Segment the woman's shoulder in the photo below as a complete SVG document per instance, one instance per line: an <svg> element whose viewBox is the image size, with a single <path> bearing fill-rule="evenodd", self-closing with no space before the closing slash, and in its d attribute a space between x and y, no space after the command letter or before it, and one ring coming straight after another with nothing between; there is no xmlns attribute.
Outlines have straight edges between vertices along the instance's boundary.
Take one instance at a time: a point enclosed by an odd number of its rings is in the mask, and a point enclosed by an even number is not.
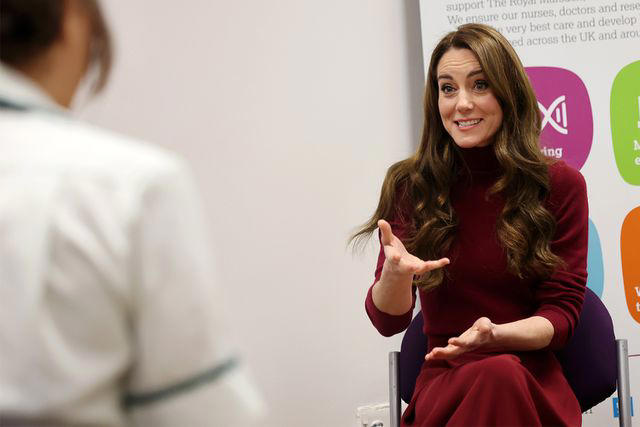
<svg viewBox="0 0 640 427"><path fill-rule="evenodd" d="M576 169L563 161L557 161L549 166L550 186L550 191L547 206L553 212L567 208L569 206L579 206L586 205L587 201L587 192L585 179L581 173Z"/></svg>
<svg viewBox="0 0 640 427"><path fill-rule="evenodd" d="M574 191L581 191L586 188L585 180L580 171L569 165L564 160L558 160L549 165L549 172L551 191L552 195L558 193L563 194L570 193Z"/></svg>

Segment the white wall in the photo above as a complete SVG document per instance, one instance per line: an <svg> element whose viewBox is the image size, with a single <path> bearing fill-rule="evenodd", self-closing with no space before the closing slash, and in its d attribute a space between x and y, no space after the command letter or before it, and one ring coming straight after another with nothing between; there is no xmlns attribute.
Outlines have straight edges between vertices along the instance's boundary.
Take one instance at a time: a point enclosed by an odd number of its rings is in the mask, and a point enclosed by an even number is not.
<svg viewBox="0 0 640 427"><path fill-rule="evenodd" d="M349 232L373 213L386 167L410 153L419 132L422 74L416 1L360 0L301 1L191 0L186 2L109 0L103 2L115 37L117 56L111 82L103 95L84 108L80 116L105 127L148 140L182 153L194 165L209 211L220 271L242 352L271 410L266 426L354 426L356 406L387 401L387 351L399 347L398 339L385 340L371 327L363 308L365 293L372 280L376 254L373 244L363 256L354 256L344 247Z"/></svg>

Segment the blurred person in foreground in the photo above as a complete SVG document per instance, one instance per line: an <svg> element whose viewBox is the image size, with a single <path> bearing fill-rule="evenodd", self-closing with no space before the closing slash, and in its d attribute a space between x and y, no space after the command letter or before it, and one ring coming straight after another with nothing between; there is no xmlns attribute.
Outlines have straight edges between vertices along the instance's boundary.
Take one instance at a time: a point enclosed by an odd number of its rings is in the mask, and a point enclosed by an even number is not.
<svg viewBox="0 0 640 427"><path fill-rule="evenodd" d="M219 426L250 425L262 411L262 403L225 342L210 249L199 196L186 165L174 154L75 121L67 110L82 79L96 66L99 72L95 87L98 91L106 83L111 57L109 34L96 0L0 0L0 309L0 425L80 425Z"/></svg>

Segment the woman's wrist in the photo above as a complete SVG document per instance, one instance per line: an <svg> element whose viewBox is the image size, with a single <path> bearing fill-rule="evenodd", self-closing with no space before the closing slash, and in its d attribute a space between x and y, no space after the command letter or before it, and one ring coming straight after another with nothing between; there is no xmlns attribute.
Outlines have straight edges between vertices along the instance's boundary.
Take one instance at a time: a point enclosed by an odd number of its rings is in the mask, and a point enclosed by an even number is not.
<svg viewBox="0 0 640 427"><path fill-rule="evenodd" d="M385 274L384 269L379 280L373 285L372 294L374 304L380 311L394 315L401 315L412 309L413 298L411 288L412 278L410 277L406 282L406 277L402 277L394 274Z"/></svg>
<svg viewBox="0 0 640 427"><path fill-rule="evenodd" d="M491 322L491 331L489 335L490 337L487 347L492 350L501 348L501 342L503 338L504 334L504 330L502 325Z"/></svg>
<svg viewBox="0 0 640 427"><path fill-rule="evenodd" d="M549 343L553 335L553 327L546 319L536 316L513 322L502 324L493 324L491 343L491 348L499 350L535 350L546 347Z"/></svg>
<svg viewBox="0 0 640 427"><path fill-rule="evenodd" d="M379 282L383 282L386 286L390 286L396 288L401 288L405 287L410 289L413 282L413 273L401 273L390 268L384 265L381 273Z"/></svg>

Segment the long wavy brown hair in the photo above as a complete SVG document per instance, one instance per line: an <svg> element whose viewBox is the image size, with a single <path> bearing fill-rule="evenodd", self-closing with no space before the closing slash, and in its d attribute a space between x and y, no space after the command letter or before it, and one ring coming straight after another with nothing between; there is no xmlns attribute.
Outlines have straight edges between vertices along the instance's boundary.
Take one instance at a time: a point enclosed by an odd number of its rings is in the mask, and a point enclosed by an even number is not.
<svg viewBox="0 0 640 427"><path fill-rule="evenodd" d="M555 231L555 219L543 205L550 191L549 160L541 154L538 144L541 122L536 98L523 66L511 45L498 31L489 26L478 24L466 24L445 36L436 46L431 56L424 98L424 126L420 146L414 155L393 165L387 170L376 212L351 238L357 245L370 236L377 227L377 220L398 218L409 226L403 241L408 250L423 259L438 259L449 250L455 237L458 221L449 196L450 190L464 167L459 149L442 124L438 106L437 67L442 56L451 48L469 49L476 55L492 91L503 111L503 122L496 134L492 145L501 168L501 175L486 196L499 194L505 199L505 205L496 224L497 239L505 249L509 271L520 277L546 277L563 261L550 250L550 242ZM445 271L438 268L413 282L424 291L433 290L443 282Z"/></svg>

